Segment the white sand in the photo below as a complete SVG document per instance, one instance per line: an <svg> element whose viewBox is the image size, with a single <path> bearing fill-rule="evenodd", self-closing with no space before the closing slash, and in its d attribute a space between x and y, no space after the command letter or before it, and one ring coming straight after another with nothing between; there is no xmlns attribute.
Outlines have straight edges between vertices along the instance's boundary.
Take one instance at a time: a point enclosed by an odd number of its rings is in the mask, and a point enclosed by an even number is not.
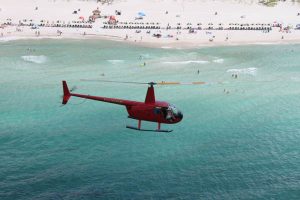
<svg viewBox="0 0 300 200"><path fill-rule="evenodd" d="M81 28L41 27L37 29L31 29L31 27L17 26L18 22L40 24L42 19L50 24L56 24L59 19L59 24L76 24L71 21L82 21L78 19L81 16L87 19L98 6L102 15L115 15L115 9L122 12L121 16L116 16L119 22L128 22L159 23L160 27L165 28L168 24L172 27L176 27L179 22L182 28L187 27L187 23L191 23L193 27L197 27L197 23L202 23L201 27L205 28L209 27L208 23L213 23L212 27L217 28L221 22L223 28L229 27L229 23L250 24L273 24L275 21L283 24L283 27L290 26L294 27L300 23L300 16L296 16L300 11L300 5L287 2L281 3L274 7L267 7L256 4L244 4L233 1L161 0L117 0L111 5L104 5L91 0L82 1L74 0L0 0L0 24L11 22L13 25L0 28L0 40L10 40L28 38L104 38L126 42L131 42L142 45L164 47L162 48L177 47L193 47L207 45L227 45L250 44L289 43L296 43L300 42L300 30L296 30L292 29L288 32L279 32L279 28L274 28L268 34L262 31L246 30L196 30L196 33L191 33L187 30L167 30L163 29L157 30L152 30L148 35L146 29L142 29L140 33L136 33L136 29L103 29L103 23L109 20L102 18L96 20L91 29ZM135 20L140 10L147 15L141 20ZM155 32L162 35L161 39L152 36ZM76 14L72 14L74 10L81 10ZM40 31L40 35L36 36L36 31ZM57 32L58 30L62 32L61 37ZM128 35L128 39L124 41L125 36ZM167 35L174 36L168 38ZM38 10L34 9L38 6Z"/></svg>

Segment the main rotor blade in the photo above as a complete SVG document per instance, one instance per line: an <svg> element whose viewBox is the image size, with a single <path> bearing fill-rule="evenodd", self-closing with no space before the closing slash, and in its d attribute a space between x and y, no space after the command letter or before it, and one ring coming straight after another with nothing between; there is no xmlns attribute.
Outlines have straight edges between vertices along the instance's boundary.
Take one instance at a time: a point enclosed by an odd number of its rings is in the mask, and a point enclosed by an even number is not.
<svg viewBox="0 0 300 200"><path fill-rule="evenodd" d="M81 81L92 82L103 82L114 83L118 83L133 84L146 84L148 85L152 83L141 82L137 82L123 81L114 81L106 80L90 79L81 79Z"/></svg>
<svg viewBox="0 0 300 200"><path fill-rule="evenodd" d="M206 84L206 82L166 82L162 81L162 82L155 83L158 85L199 85Z"/></svg>
<svg viewBox="0 0 300 200"><path fill-rule="evenodd" d="M199 85L208 84L205 82L167 82L163 81L159 82L140 82L124 81L115 81L107 80L91 79L81 79L81 81L92 82L101 82L116 83L133 84L154 85Z"/></svg>

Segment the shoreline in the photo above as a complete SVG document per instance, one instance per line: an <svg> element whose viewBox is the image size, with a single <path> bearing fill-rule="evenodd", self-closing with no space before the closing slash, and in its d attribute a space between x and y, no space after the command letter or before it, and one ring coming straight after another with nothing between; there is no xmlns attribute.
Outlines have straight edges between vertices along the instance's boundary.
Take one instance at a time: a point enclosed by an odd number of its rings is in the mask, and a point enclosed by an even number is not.
<svg viewBox="0 0 300 200"><path fill-rule="evenodd" d="M82 41L87 40L108 41L131 45L132 46L136 46L148 48L167 49L191 49L211 47L223 47L246 46L252 46L258 45L256 46L273 45L290 45L294 44L296 45L300 44L300 40L288 40L260 41L246 42L248 41L238 42L232 42L228 43L224 42L219 42L211 43L213 42L200 43L194 44L196 43L186 41L174 42L169 42L167 41L156 43L146 41L138 42L131 41L127 41L122 38L118 36L106 35L94 35L76 36L72 35L68 36L61 36L63 37L50 35L48 36L42 36L38 37L34 36L9 36L4 38L0 38L0 45L2 43L18 41L22 40L27 41L42 40L75 40Z"/></svg>

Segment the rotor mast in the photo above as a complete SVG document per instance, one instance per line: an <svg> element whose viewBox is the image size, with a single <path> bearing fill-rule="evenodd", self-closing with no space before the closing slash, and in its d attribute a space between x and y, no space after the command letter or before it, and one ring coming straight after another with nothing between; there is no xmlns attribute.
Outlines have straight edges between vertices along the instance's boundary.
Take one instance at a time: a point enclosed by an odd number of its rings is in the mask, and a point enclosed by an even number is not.
<svg viewBox="0 0 300 200"><path fill-rule="evenodd" d="M155 94L153 85L157 84L153 82L150 82L149 85L146 96L145 101L146 104L154 104L155 102Z"/></svg>

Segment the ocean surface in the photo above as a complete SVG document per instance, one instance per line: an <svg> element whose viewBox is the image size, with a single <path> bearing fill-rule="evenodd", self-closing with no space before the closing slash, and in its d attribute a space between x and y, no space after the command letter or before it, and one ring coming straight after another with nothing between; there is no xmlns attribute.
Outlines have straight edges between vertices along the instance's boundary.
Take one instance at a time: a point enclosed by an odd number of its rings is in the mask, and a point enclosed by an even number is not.
<svg viewBox="0 0 300 200"><path fill-rule="evenodd" d="M251 199L300 199L300 45L276 45L215 47L194 49L146 48L116 42L85 40L19 40L19 41L0 42L0 199L73 199ZM94 101L89 101L72 97L66 106L61 106L62 80L66 80L70 88L76 86L78 93L144 101L147 86L93 82L85 82L80 79L96 79L122 81L183 81L206 81L208 85L159 86L155 87L156 99L174 103L183 113L183 121L174 125L162 125L163 129L172 129L172 133L160 133L142 132L126 129L126 124L137 126L136 120L128 119L126 109L121 106ZM156 124L143 122L143 128L156 128Z"/></svg>

